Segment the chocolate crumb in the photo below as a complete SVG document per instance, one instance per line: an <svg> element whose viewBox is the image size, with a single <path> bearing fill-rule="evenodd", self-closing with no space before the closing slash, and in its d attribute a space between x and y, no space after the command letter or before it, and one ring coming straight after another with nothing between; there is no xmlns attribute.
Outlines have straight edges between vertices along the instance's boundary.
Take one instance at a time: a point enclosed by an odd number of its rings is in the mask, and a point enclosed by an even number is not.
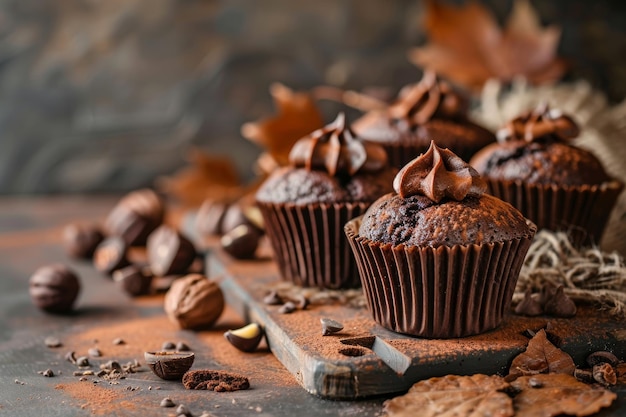
<svg viewBox="0 0 626 417"><path fill-rule="evenodd" d="M51 377L55 376L54 372L50 369L47 369L41 373L45 377Z"/></svg>
<svg viewBox="0 0 626 417"><path fill-rule="evenodd" d="M160 403L160 407L168 408L176 406L175 405L175 403L168 397L166 397L162 399Z"/></svg>
<svg viewBox="0 0 626 417"><path fill-rule="evenodd" d="M45 338L44 343L47 347L51 348L55 348L63 346L61 341L58 338L51 336Z"/></svg>
<svg viewBox="0 0 626 417"><path fill-rule="evenodd" d="M115 345L121 345L125 344L125 341L121 338L118 338L114 339L112 343Z"/></svg>
<svg viewBox="0 0 626 417"><path fill-rule="evenodd" d="M289 314L294 312L295 310L296 312L296 306L293 302L289 301L288 301L282 305L279 309L278 312L281 314Z"/></svg>
<svg viewBox="0 0 626 417"><path fill-rule="evenodd" d="M101 351L97 348L90 348L87 352L90 357L101 357L102 355Z"/></svg>
<svg viewBox="0 0 626 417"><path fill-rule="evenodd" d="M182 382L186 389L205 390L211 390L217 392L235 391L248 389L250 386L248 378L237 374L219 370L195 370L189 371L183 376Z"/></svg>

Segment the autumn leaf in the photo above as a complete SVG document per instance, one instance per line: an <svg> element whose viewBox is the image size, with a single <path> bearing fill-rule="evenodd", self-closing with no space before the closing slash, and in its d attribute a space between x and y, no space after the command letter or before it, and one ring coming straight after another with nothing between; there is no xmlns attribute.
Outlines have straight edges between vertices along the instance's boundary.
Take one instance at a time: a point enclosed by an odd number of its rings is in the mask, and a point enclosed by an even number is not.
<svg viewBox="0 0 626 417"><path fill-rule="evenodd" d="M509 386L502 377L477 374L470 376L459 376L449 375L444 377L432 378L418 382L411 387L407 394L385 401L384 410L389 417L411 417L415 416L426 417L446 417L481 416L504 417L513 416L512 400L507 394L500 392Z"/></svg>
<svg viewBox="0 0 626 417"><path fill-rule="evenodd" d="M542 374L544 375L526 376L521 377L510 383L518 392L513 401L516 417L549 417L563 415L587 416L597 413L601 408L608 407L617 398L616 394L605 389L594 388L579 381L571 375L561 374Z"/></svg>
<svg viewBox="0 0 626 417"><path fill-rule="evenodd" d="M545 373L560 373L573 375L575 368L574 362L570 355L553 345L548 339L545 330L541 328L529 342L526 351L516 356L513 360L509 370L509 378L525 375L533 375Z"/></svg>
<svg viewBox="0 0 626 417"><path fill-rule="evenodd" d="M156 185L159 190L173 197L187 207L197 207L207 198L218 200L233 200L241 196L245 191L241 185L236 169L231 160L225 157L211 155L193 147L188 156L189 164L169 177L158 178Z"/></svg>
<svg viewBox="0 0 626 417"><path fill-rule="evenodd" d="M324 122L312 96L306 92L295 92L282 84L276 83L269 88L278 111L277 115L255 122L246 123L241 127L241 132L244 137L266 149L266 153L263 157L261 169L265 171L274 167L287 165L290 149L296 141L317 129L323 127Z"/></svg>
<svg viewBox="0 0 626 417"><path fill-rule="evenodd" d="M474 90L480 90L486 81L493 77L507 83L517 76L522 76L536 84L554 82L561 78L566 69L566 65L563 59L556 57L561 30L554 26L543 28L535 11L527 0L516 0L511 14L504 29L500 28L492 14L475 0L471 0L460 6L447 5L435 0L429 0L427 4L426 16L424 24L429 40L428 44L409 51L409 59L418 66L433 70L459 84Z"/></svg>

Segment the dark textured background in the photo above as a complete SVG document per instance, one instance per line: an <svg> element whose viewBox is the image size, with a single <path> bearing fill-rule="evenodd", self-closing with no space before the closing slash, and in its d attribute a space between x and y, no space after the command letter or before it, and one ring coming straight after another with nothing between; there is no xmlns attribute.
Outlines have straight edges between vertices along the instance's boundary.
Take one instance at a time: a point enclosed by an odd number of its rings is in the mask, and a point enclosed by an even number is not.
<svg viewBox="0 0 626 417"><path fill-rule="evenodd" d="M308 2L281 0L247 1L169 0L0 0L0 193L120 191L151 184L157 175L171 173L183 164L186 151L192 143L210 152L227 154L235 159L243 177L249 177L258 148L240 137L240 124L274 112L267 86L276 80L299 90L326 83L356 89L372 86L391 87L394 91L405 83L417 81L421 72L407 61L405 51L426 41L420 22L423 6L419 0L319 0ZM574 0L532 1L545 23L558 23L564 28L560 53L572 62L571 80L582 77L607 93L612 101L621 101L626 95L626 2ZM513 2L506 0L484 0L502 22L508 14ZM326 104L327 118L337 109Z"/></svg>

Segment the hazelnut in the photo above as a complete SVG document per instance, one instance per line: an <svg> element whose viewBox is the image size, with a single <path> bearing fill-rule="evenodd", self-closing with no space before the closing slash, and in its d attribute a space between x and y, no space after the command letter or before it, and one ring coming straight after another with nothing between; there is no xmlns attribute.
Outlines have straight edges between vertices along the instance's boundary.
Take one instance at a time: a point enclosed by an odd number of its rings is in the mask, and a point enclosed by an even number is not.
<svg viewBox="0 0 626 417"><path fill-rule="evenodd" d="M186 273L189 268L196 258L197 253L192 242L170 226L162 225L149 236L147 242L147 251L149 266L154 275L161 276Z"/></svg>
<svg viewBox="0 0 626 417"><path fill-rule="evenodd" d="M29 284L29 293L34 304L39 308L45 311L53 313L65 313L71 311L74 303L80 291L80 283L76 274L64 265L60 264L55 264L39 268L31 277Z"/></svg>
<svg viewBox="0 0 626 417"><path fill-rule="evenodd" d="M224 308L224 299L222 291L217 283L200 274L191 274L173 282L165 297L164 307L165 311L170 319L184 329L198 329L207 328L214 324L221 314Z"/></svg>
<svg viewBox="0 0 626 417"><path fill-rule="evenodd" d="M165 213L165 208L163 203L159 196L153 191L149 189L142 189L130 193L123 197L112 210L105 221L104 225L105 231L108 235L121 236L128 245L141 245L145 244L148 235L160 225L162 224Z"/></svg>

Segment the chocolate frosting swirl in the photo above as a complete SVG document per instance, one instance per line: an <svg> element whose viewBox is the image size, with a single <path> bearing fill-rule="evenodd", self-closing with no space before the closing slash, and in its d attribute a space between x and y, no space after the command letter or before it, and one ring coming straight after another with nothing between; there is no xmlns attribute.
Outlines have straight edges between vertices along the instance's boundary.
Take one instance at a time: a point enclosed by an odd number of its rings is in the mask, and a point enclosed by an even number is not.
<svg viewBox="0 0 626 417"><path fill-rule="evenodd" d="M459 201L463 200L467 196L479 197L486 191L487 186L476 170L450 150L441 148L431 141L430 147L426 152L404 166L396 176L393 183L394 190L403 198L418 195L423 195L437 203L445 197Z"/></svg>
<svg viewBox="0 0 626 417"><path fill-rule="evenodd" d="M303 167L309 170L325 170L332 176L339 174L353 175L358 172L376 172L387 166L387 154L382 146L360 140L346 124L344 114L340 113L332 123L299 140L292 148L289 157L290 163L296 167Z"/></svg>
<svg viewBox="0 0 626 417"><path fill-rule="evenodd" d="M547 104L543 103L531 111L524 113L510 121L502 128L497 133L497 138L499 142L522 140L528 142L532 142L550 139L561 141L566 141L574 138L578 136L580 132L579 128L572 118L564 114L560 110L554 109L550 110Z"/></svg>
<svg viewBox="0 0 626 417"><path fill-rule="evenodd" d="M410 125L420 125L434 118L461 119L465 119L469 104L467 99L455 91L450 84L445 81L439 79L433 71L425 71L422 79L419 83L405 87L401 92L399 100L397 101L388 108L388 112L391 118L405 120Z"/></svg>

